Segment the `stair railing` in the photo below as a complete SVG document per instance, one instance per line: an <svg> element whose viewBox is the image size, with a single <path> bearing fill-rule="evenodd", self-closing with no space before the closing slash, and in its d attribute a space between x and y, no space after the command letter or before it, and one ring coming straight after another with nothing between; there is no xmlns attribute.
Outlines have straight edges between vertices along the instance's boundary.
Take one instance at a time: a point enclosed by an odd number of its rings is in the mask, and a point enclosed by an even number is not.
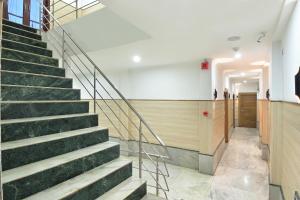
<svg viewBox="0 0 300 200"><path fill-rule="evenodd" d="M154 182L154 186L148 183L147 185L155 188L157 197L159 194L159 190L163 192L166 199L168 199L167 193L169 190L167 179L169 177L169 173L166 162L170 157L167 147L160 137L156 134L150 126L141 115L114 85L91 58L88 55L75 41L67 31L63 28L59 22L47 8L43 4L40 0L41 10L41 18L40 22L41 26L41 35L43 30L48 33L45 34L56 53L61 56L62 62L62 67L70 71L93 100L93 109L95 114L98 108L104 115L111 124L113 129L118 133L120 140L129 142L129 140L121 130L125 130L125 133L133 139L133 141L138 141L138 145L137 150L132 151L130 150L124 152L138 154L138 167L132 166L138 169L139 178L143 178L143 171L147 171ZM134 116L134 118L124 110L123 106L125 105L118 103L118 102L124 102ZM147 161L154 170L150 169L144 162L145 157ZM124 122L119 114L123 115L127 121L127 123ZM116 112L112 105L116 106L120 112ZM160 181L160 177L163 177L163 186ZM101 103L97 102L97 97L100 97ZM128 125L132 126L133 130L129 130ZM137 139L133 133L135 131L138 136ZM53 24L54 25L50 28L49 24ZM112 91L116 96L112 95ZM151 135L151 141L149 138Z"/></svg>

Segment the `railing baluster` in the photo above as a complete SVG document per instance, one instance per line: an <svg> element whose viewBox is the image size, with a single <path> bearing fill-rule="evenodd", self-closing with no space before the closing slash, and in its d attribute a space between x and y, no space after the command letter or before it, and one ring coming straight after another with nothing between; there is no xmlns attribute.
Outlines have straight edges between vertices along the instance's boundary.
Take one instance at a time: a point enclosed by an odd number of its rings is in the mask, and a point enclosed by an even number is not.
<svg viewBox="0 0 300 200"><path fill-rule="evenodd" d="M142 158L142 122L140 119L139 130L139 177L142 178L142 161L143 163Z"/></svg>
<svg viewBox="0 0 300 200"><path fill-rule="evenodd" d="M62 67L65 68L64 66L65 60L65 33L63 29L62 34Z"/></svg>
<svg viewBox="0 0 300 200"><path fill-rule="evenodd" d="M94 67L94 76L93 74L94 82L94 99L93 97L94 103L93 101L94 105L94 113L96 113L96 70Z"/></svg>
<svg viewBox="0 0 300 200"><path fill-rule="evenodd" d="M76 0L76 20L78 17L78 0Z"/></svg>
<svg viewBox="0 0 300 200"><path fill-rule="evenodd" d="M158 163L159 159L157 156L156 161L156 196L159 196L159 161Z"/></svg>

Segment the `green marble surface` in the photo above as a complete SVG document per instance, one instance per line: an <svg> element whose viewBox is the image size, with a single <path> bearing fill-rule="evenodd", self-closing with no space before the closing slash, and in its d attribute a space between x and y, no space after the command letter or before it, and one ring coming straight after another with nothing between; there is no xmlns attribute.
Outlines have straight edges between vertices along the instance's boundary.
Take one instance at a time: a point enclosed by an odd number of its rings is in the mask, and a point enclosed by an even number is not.
<svg viewBox="0 0 300 200"><path fill-rule="evenodd" d="M89 102L51 102L43 103L41 102L37 103L33 103L27 102L29 103L1 103L1 119L14 119L23 118L40 117L44 116L63 115L71 114L88 113L89 111Z"/></svg>
<svg viewBox="0 0 300 200"><path fill-rule="evenodd" d="M119 153L120 149L119 146L115 146L102 151L100 151L94 154L85 157L50 169L33 175L29 176L23 178L3 185L3 190L4 200L8 200L12 199L17 200L22 199L28 196L41 191L50 187L57 184L74 177L107 162L119 157ZM120 182L128 177L132 174L131 170L132 170L131 166L126 166L115 172L113 176L106 177L102 179L101 184L98 184L98 187L102 190L106 190L116 184ZM82 200L87 200L83 198Z"/></svg>
<svg viewBox="0 0 300 200"><path fill-rule="evenodd" d="M6 40L5 39L1 41L3 47L11 49L13 49L26 52L42 55L50 57L52 57L52 51L48 50L44 48L40 48L35 46L27 45L23 43L19 43L14 41Z"/></svg>
<svg viewBox="0 0 300 200"><path fill-rule="evenodd" d="M9 72L5 71L1 71L1 82L2 84L15 85L34 86L52 87L65 88L72 88L72 79L68 79L59 77L43 76L20 73Z"/></svg>
<svg viewBox="0 0 300 200"><path fill-rule="evenodd" d="M42 74L49 75L65 77L65 69L56 67L51 67L39 64L27 63L19 61L14 60L2 59L1 60L1 66L2 70L14 71L31 73L38 74Z"/></svg>
<svg viewBox="0 0 300 200"><path fill-rule="evenodd" d="M58 59L52 58L46 56L42 56L30 53L8 49L2 48L1 56L4 58L16 60L28 62L42 64L54 66L58 66L59 62Z"/></svg>
<svg viewBox="0 0 300 200"><path fill-rule="evenodd" d="M23 43L32 45L40 47L47 48L47 44L44 42L37 40L32 39L25 37L24 37L14 34L6 32L3 31L2 33L2 37L5 39L7 39Z"/></svg>
<svg viewBox="0 0 300 200"><path fill-rule="evenodd" d="M35 29L31 27L25 26L21 24L13 22L3 19L2 22L4 24L18 28L29 31L35 33L37 33L37 29Z"/></svg>
<svg viewBox="0 0 300 200"><path fill-rule="evenodd" d="M27 122L23 122L7 124L1 124L1 134L2 142L11 141L22 139L35 137L52 134L57 133L74 130L91 127L98 126L98 115L86 115L84 116L80 116L63 118L59 118L44 120L33 121Z"/></svg>
<svg viewBox="0 0 300 200"><path fill-rule="evenodd" d="M1 97L2 101L12 101L43 100L79 100L80 98L80 90L70 89L64 89L48 88L26 87L20 87L1 85Z"/></svg>
<svg viewBox="0 0 300 200"><path fill-rule="evenodd" d="M51 141L38 144L31 145L23 147L6 150L2 151L2 170L6 170L21 166L27 164L59 155L90 146L107 141L108 141L108 129L102 129L104 130L94 131L89 133L61 139L59 140Z"/></svg>
<svg viewBox="0 0 300 200"><path fill-rule="evenodd" d="M3 31L12 33L23 36L39 40L41 40L41 35L39 35L35 33L30 32L25 30L14 27L9 26L5 25L3 25L2 28Z"/></svg>
<svg viewBox="0 0 300 200"><path fill-rule="evenodd" d="M140 186L140 187L127 197L123 200L141 200L147 193L147 185L145 182L144 184Z"/></svg>

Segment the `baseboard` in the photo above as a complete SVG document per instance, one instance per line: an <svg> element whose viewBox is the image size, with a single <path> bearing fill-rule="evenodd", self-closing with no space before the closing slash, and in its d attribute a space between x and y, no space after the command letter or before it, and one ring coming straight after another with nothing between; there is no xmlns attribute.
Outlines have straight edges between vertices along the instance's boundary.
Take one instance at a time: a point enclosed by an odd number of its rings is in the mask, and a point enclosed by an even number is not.
<svg viewBox="0 0 300 200"><path fill-rule="evenodd" d="M282 189L283 188L279 185L270 184L269 187L269 200L285 200L284 195Z"/></svg>
<svg viewBox="0 0 300 200"><path fill-rule="evenodd" d="M202 154L196 151L172 147L167 147L169 153L172 159L166 161L167 163L196 170L197 170L201 173L209 175L214 175L216 169L222 157L227 145L223 139L218 146L216 150L213 155ZM110 137L110 140L120 143L121 155L128 156L138 156L138 141L122 141L118 138L114 137ZM153 150L154 149L164 155L164 151L159 145L143 143L143 147L147 152L154 153Z"/></svg>

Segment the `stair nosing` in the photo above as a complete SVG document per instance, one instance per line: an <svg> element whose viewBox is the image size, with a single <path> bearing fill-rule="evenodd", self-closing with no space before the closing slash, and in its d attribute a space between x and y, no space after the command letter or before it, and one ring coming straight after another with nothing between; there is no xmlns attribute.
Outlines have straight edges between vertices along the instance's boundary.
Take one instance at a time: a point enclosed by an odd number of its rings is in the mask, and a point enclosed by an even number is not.
<svg viewBox="0 0 300 200"><path fill-rule="evenodd" d="M17 43L22 45L29 46L34 48L38 48L42 50L50 51L52 51L46 48L33 45L21 42L8 39L4 38L1 39L9 42Z"/></svg>
<svg viewBox="0 0 300 200"><path fill-rule="evenodd" d="M94 126L96 127L92 127L81 129L80 129L69 131L58 133L47 135L40 136L31 138L29 138L1 143L1 151L2 151L30 146L38 144L42 144L42 143L54 141L78 136L88 134L95 131L107 130L107 128L103 128L99 126Z"/></svg>
<svg viewBox="0 0 300 200"><path fill-rule="evenodd" d="M55 60L59 61L59 59L47 56L42 55L29 52L22 51L14 49L3 47L1 48L5 50L20 52L23 53L28 54L39 57L42 57ZM38 63L37 63L35 64L40 64Z"/></svg>
<svg viewBox="0 0 300 200"><path fill-rule="evenodd" d="M93 113L79 113L81 114L76 114L58 115L49 116L39 117L23 118L15 119L1 120L0 123L0 125L11 124L17 123L21 123L37 121L41 121L57 119L70 118L74 117L87 116L97 116L97 114Z"/></svg>
<svg viewBox="0 0 300 200"><path fill-rule="evenodd" d="M65 69L63 68L62 68L50 65L44 64L40 63L42 64L38 63L35 63L26 61L22 61L13 59L5 58L2 57L1 60L6 60L22 63L31 64L35 65L39 65L47 67L51 67L57 69Z"/></svg>
<svg viewBox="0 0 300 200"><path fill-rule="evenodd" d="M57 76L42 74L31 73L25 72L15 71L5 70L0 70L0 73L4 72L9 73L24 74L34 76L45 77L56 78L61 79L74 80L71 78L59 76Z"/></svg>
<svg viewBox="0 0 300 200"><path fill-rule="evenodd" d="M37 31L40 31L37 29L33 28L33 27L22 24L17 23L15 24L19 24L19 25L33 29ZM11 22L12 23L16 23L14 22L13 22L4 18L2 18L3 21ZM3 23L2 22L2 24L3 24Z"/></svg>
<svg viewBox="0 0 300 200"><path fill-rule="evenodd" d="M37 41L41 43L43 43L47 45L47 43L42 40L40 40L28 37L24 36L9 32L5 31L1 31L4 33L13 34L11 35L16 35L16 36L25 38Z"/></svg>
<svg viewBox="0 0 300 200"><path fill-rule="evenodd" d="M10 27L11 28L26 32L31 34L36 35L41 37L41 35L40 34L29 31L19 28L5 24L2 24L2 26Z"/></svg>
<svg viewBox="0 0 300 200"><path fill-rule="evenodd" d="M124 160L120 158L118 158L88 171L78 176L72 178L45 190L33 195L26 198L23 200L37 199L41 194L49 196L47 193L53 194L54 192L57 196L53 198L56 199L60 199L71 195L78 191L78 189L83 188L87 187L107 176L128 165L132 163L132 161L126 160ZM81 187L79 188L78 187L77 183L81 183ZM65 187L65 191L61 188ZM60 190L60 193L56 192ZM95 176L94 173L97 172ZM89 180L84 180L84 179L88 179Z"/></svg>
<svg viewBox="0 0 300 200"><path fill-rule="evenodd" d="M115 142L107 141L102 143L101 143L83 148L60 155L56 156L50 158L35 162L18 167L12 169L6 170L2 172L2 184L8 183L31 175L37 173L47 170L72 161L78 159L82 158L84 157L106 149L111 147L118 146L119 144Z"/></svg>
<svg viewBox="0 0 300 200"><path fill-rule="evenodd" d="M71 90L80 91L80 89L68 88L52 87L35 86L17 85L5 84L1 84L1 86L10 87L20 87L25 88L23 87L28 88L35 88L44 89L42 88L47 89L52 89L67 90Z"/></svg>

